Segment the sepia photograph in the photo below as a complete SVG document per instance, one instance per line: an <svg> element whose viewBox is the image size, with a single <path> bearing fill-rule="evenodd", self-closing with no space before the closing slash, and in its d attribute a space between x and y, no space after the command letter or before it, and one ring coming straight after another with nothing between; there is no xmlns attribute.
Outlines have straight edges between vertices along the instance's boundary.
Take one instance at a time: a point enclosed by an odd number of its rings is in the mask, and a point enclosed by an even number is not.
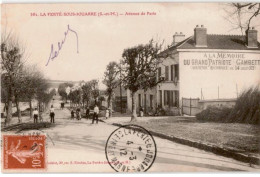
<svg viewBox="0 0 260 177"><path fill-rule="evenodd" d="M30 3L25 4L11 3L1 3L1 173L138 173L142 172L155 173L192 172L260 172L260 16L260 2L252 2L190 3L186 2L130 3Z"/></svg>

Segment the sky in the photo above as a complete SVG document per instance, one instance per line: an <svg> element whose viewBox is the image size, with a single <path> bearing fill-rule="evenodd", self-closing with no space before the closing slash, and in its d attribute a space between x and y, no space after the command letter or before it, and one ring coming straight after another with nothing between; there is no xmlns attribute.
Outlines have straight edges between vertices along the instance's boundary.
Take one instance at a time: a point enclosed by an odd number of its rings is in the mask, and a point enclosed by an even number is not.
<svg viewBox="0 0 260 177"><path fill-rule="evenodd" d="M2 30L10 31L18 37L20 42L25 46L27 57L28 55L27 64L36 64L38 68L42 70L47 78L54 80L60 80L73 81L97 79L102 81L107 64L112 61L119 61L122 57L123 50L130 47L146 43L152 38L158 41L164 41L165 45L171 44L175 32L182 32L187 37L192 36L196 25L204 25L207 29L207 34L241 34L240 30L232 30L231 24L225 19L226 14L223 10L223 4L213 3L119 3L95 4L17 4L3 5L1 10L2 16L1 24ZM156 15L133 16L135 15L105 16L48 16L48 13L60 13L77 12L115 12L119 14L131 13L154 12ZM61 42L66 39L60 50L57 42ZM54 58L46 65L49 59L50 55ZM55 51L59 51L57 56L53 57ZM33 13L37 13L37 16L32 16ZM259 26L255 28L260 31ZM67 31L67 35L63 34ZM47 16L40 16L45 14Z"/></svg>

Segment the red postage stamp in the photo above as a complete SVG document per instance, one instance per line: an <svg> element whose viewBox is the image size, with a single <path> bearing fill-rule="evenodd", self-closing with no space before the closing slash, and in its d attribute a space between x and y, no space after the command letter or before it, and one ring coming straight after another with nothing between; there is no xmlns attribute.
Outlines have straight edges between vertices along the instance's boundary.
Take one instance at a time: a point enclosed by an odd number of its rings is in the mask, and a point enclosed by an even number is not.
<svg viewBox="0 0 260 177"><path fill-rule="evenodd" d="M5 170L10 169L45 169L46 167L46 151L45 146L46 136L44 135L39 135L35 136L29 135L4 135L3 138L3 163L4 167L3 167Z"/></svg>

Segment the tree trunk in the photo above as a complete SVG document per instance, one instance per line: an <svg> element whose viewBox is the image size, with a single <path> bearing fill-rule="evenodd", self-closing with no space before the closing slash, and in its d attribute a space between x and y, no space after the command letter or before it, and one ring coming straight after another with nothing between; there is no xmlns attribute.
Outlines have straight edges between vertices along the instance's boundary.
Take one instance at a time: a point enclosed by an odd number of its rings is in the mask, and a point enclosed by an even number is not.
<svg viewBox="0 0 260 177"><path fill-rule="evenodd" d="M32 114L32 101L30 99L29 103L30 113L30 117L31 119L33 115Z"/></svg>
<svg viewBox="0 0 260 177"><path fill-rule="evenodd" d="M5 100L5 106L4 110L7 116L8 112L8 100Z"/></svg>
<svg viewBox="0 0 260 177"><path fill-rule="evenodd" d="M38 111L41 112L41 104L42 103L38 102Z"/></svg>
<svg viewBox="0 0 260 177"><path fill-rule="evenodd" d="M8 103L7 115L5 123L7 125L9 125L12 118L12 100L9 100Z"/></svg>
<svg viewBox="0 0 260 177"><path fill-rule="evenodd" d="M112 102L111 95L109 95L108 98L108 107L110 111L109 112L109 117L112 117Z"/></svg>
<svg viewBox="0 0 260 177"><path fill-rule="evenodd" d="M135 100L136 102L135 96L136 98L136 92L132 92L131 97L132 95L132 110L131 123L133 121L137 121L136 107L136 103Z"/></svg>
<svg viewBox="0 0 260 177"><path fill-rule="evenodd" d="M13 95L13 90L11 86L10 87L8 90L9 90L8 99L8 107L7 116L5 122L6 125L9 125L11 121L12 117L12 100L14 93Z"/></svg>
<svg viewBox="0 0 260 177"><path fill-rule="evenodd" d="M15 96L15 102L17 110L18 118L18 123L21 123L22 119L21 118L21 113L19 104L19 100L17 96Z"/></svg>

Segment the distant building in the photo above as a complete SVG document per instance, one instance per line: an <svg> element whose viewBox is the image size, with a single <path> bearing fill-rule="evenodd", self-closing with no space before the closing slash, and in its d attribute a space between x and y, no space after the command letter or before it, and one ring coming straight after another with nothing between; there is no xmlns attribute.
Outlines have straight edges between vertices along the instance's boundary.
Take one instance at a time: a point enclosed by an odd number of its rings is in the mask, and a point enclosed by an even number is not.
<svg viewBox="0 0 260 177"><path fill-rule="evenodd" d="M128 103L127 90L124 89L124 87L121 87L121 92L120 90L120 86L119 86L115 88L114 92L114 96L112 100L113 100L112 103L113 110L117 112L121 112L121 108L123 113L127 112L128 108Z"/></svg>

